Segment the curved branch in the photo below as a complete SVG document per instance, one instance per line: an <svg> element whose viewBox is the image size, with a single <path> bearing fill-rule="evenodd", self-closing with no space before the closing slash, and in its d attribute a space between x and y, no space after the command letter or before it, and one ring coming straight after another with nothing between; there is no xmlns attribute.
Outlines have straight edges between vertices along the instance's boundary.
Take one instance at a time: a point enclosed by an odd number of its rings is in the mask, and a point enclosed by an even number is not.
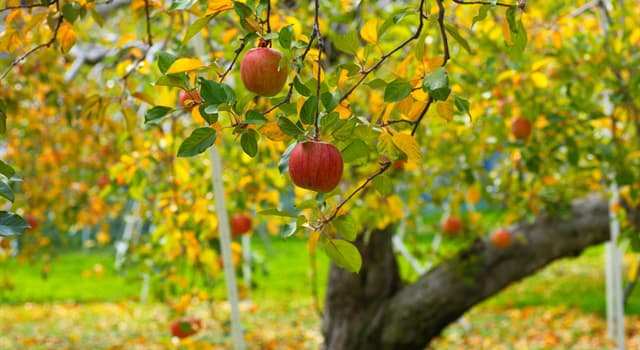
<svg viewBox="0 0 640 350"><path fill-rule="evenodd" d="M451 260L442 264L425 274L416 282L397 293L384 308L384 314L381 318L382 329L381 336L384 348L403 349L422 349L429 341L440 333L446 326L460 317L473 306L497 293L512 283L532 274L556 259L578 255L587 247L609 240L609 222L608 203L606 199L597 194L593 194L577 200L572 203L570 218L564 220L550 217L544 214L531 223L522 222L509 229L516 236L511 246L504 250L482 240L478 240L470 247Z"/></svg>

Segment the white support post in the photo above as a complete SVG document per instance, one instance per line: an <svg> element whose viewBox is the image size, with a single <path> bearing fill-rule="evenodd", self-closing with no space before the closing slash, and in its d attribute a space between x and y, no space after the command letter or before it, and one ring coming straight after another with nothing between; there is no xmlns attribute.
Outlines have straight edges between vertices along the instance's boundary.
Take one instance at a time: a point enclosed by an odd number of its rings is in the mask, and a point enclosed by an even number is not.
<svg viewBox="0 0 640 350"><path fill-rule="evenodd" d="M241 321L240 316L238 295L236 277L232 259L231 244L231 237L223 184L222 177L222 165L218 148L214 145L209 149L210 155L212 174L212 180L214 192L215 207L217 212L219 233L226 285L227 293L231 310L231 323L233 343L235 350L244 350L245 346Z"/></svg>
<svg viewBox="0 0 640 350"><path fill-rule="evenodd" d="M251 256L251 235L246 234L242 235L241 242L242 242L243 264L243 278L245 286L247 293L247 299L251 300L251 294L252 274L251 267L252 263Z"/></svg>
<svg viewBox="0 0 640 350"><path fill-rule="evenodd" d="M610 241L606 243L606 253L605 257L606 277L607 309L607 329L609 337L615 340L617 345L617 350L625 350L624 316L624 298L622 282L622 252L617 243L620 232L620 224L616 214L610 209L619 202L619 193L617 185L614 180L610 188L609 214L610 222Z"/></svg>

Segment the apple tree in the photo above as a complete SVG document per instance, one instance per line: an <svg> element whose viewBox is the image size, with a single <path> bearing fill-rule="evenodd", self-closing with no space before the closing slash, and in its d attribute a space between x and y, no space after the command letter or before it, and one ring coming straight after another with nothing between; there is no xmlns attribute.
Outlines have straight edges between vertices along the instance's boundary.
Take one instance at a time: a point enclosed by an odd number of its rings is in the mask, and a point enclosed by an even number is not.
<svg viewBox="0 0 640 350"><path fill-rule="evenodd" d="M571 256L608 238L610 213L622 218L625 238L638 250L640 129L637 67L640 59L639 3L630 0L544 3L448 0L384 1L189 1L115 0L104 3L90 0L10 1L1 11L5 23L0 41L1 60L8 66L2 73L1 112L7 123L7 157L25 171L24 196L54 225L100 225L98 218L123 210L126 196L142 202L138 213L154 227L133 249L161 281L186 281L174 262L179 258L215 276L215 250L210 243L216 236L217 223L210 213L209 162L199 155L216 143L225 159L225 179L234 211L259 213L269 232L307 238L311 255L320 249L333 260L326 297L323 327L326 349L420 349L474 305L559 258ZM413 253L439 263L421 276L401 272L391 241L400 221L407 229ZM442 232L454 248L433 253L426 243ZM623 200L611 209L603 193L615 181ZM442 216L443 227L425 219L433 210ZM29 182L51 184L43 191L28 186ZM61 180L70 172L75 180ZM88 205L95 215L81 209ZM58 199L65 204L50 207ZM106 170L108 185L101 179Z"/></svg>

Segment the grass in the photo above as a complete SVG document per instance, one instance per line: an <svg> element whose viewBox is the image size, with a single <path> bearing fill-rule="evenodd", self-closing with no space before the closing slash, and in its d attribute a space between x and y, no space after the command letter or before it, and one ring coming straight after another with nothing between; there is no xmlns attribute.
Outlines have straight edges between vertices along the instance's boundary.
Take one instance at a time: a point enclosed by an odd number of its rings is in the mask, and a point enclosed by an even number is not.
<svg viewBox="0 0 640 350"><path fill-rule="evenodd" d="M123 279L113 268L113 252L107 249L90 252L70 251L62 253L53 261L47 279L41 279L42 263L31 265L10 260L0 263L0 286L8 280L14 285L14 289L0 288L0 348L48 349L53 348L82 348L90 344L92 348L158 349L177 348L167 331L168 324L175 316L168 306L156 302L141 304L134 301L140 291L140 282ZM608 349L603 318L605 305L603 247L592 247L579 258L558 261L535 275L512 285L503 292L475 307L465 318L472 327L466 327L459 323L453 323L433 345L433 349L457 349L480 348L503 349L548 349L555 348ZM270 349L315 349L320 342L320 320L314 312L309 259L306 242L293 238L288 240L272 239L271 244L275 254L270 255L258 238L252 242L255 253L265 258L264 271L254 271L254 279L258 288L252 291L251 303L242 305L243 322L251 348ZM182 349L226 349L230 347L229 328L229 307L224 301L224 290L221 285L215 294L218 299L195 302L187 311L204 319L206 331L178 344ZM329 265L327 259L320 251L317 256L319 295L323 296ZM631 348L640 344L640 324L637 317L630 316L627 331ZM636 290L626 310L627 315L640 315L640 292Z"/></svg>

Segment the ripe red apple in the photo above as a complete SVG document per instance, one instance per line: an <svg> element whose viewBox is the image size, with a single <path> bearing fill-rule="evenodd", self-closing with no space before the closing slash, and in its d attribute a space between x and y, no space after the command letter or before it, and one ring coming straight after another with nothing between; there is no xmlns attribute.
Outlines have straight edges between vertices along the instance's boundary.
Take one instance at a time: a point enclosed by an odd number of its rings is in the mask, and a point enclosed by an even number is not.
<svg viewBox="0 0 640 350"><path fill-rule="evenodd" d="M445 220L442 225L442 229L444 233L449 235L451 236L455 236L461 231L462 227L462 222L458 217L452 216L448 216Z"/></svg>
<svg viewBox="0 0 640 350"><path fill-rule="evenodd" d="M235 237L241 235L250 231L252 226L252 222L250 216L244 213L237 213L232 216L230 227L231 225L232 236Z"/></svg>
<svg viewBox="0 0 640 350"><path fill-rule="evenodd" d="M250 50L245 54L241 62L240 67L241 78L246 89L258 95L269 97L278 94L282 89L287 79L288 70L287 65L281 62L283 55L280 51L274 49L263 47L259 47Z"/></svg>
<svg viewBox="0 0 640 350"><path fill-rule="evenodd" d="M197 90L191 90L189 91L181 90L179 94L179 105L183 108L189 110L193 108L197 104L202 103L202 98Z"/></svg>
<svg viewBox="0 0 640 350"><path fill-rule="evenodd" d="M185 317L178 319L174 320L171 324L171 332L172 336L180 338L185 338L195 334L202 328L201 320L199 318L191 317Z"/></svg>
<svg viewBox="0 0 640 350"><path fill-rule="evenodd" d="M100 190L104 189L109 183L110 181L108 176L104 174L103 174L98 177L97 182L98 186Z"/></svg>
<svg viewBox="0 0 640 350"><path fill-rule="evenodd" d="M505 228L502 228L495 231L492 236L491 239L494 245L500 248L508 248L511 243L511 235L509 231Z"/></svg>
<svg viewBox="0 0 640 350"><path fill-rule="evenodd" d="M526 140L529 136L531 132L532 128L531 122L527 119L523 117L518 117L513 120L511 125L512 129L512 133L516 139L521 140Z"/></svg>
<svg viewBox="0 0 640 350"><path fill-rule="evenodd" d="M296 145L290 155L289 162L289 170L292 180L296 186L322 193L332 191L339 183L341 179L343 171L343 160L340 151L333 145L329 143L316 141L307 141Z"/></svg>
<svg viewBox="0 0 640 350"><path fill-rule="evenodd" d="M39 227L39 223L37 218L35 216L31 215L25 215L25 219L31 227L30 231L31 230L35 230Z"/></svg>

